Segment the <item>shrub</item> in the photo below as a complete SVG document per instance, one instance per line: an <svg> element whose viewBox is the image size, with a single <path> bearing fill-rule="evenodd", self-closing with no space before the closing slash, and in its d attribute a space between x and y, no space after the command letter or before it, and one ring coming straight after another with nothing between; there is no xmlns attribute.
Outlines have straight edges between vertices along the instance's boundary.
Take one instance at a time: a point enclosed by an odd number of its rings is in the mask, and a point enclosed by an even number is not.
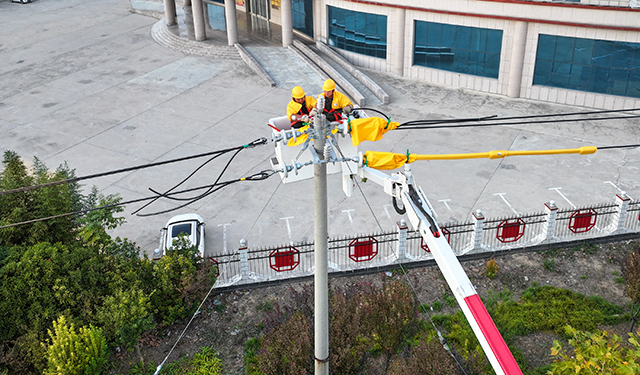
<svg viewBox="0 0 640 375"><path fill-rule="evenodd" d="M486 263L485 274L489 279L493 279L497 276L498 270L499 269L494 259L491 259Z"/></svg>
<svg viewBox="0 0 640 375"><path fill-rule="evenodd" d="M626 320L628 316L620 315L623 311L620 307L613 305L598 297L585 297L584 295L567 290L548 286L528 288L523 294L519 302L511 301L497 305L494 310L498 326L507 330L509 334L522 335L538 331L550 330L562 335L564 334L564 326L568 324L583 330L593 330L601 323L612 324Z"/></svg>
<svg viewBox="0 0 640 375"><path fill-rule="evenodd" d="M259 363L257 358L258 352L262 345L261 340L257 338L250 338L245 344L244 350L245 358L244 362L247 375L265 375L259 368Z"/></svg>
<svg viewBox="0 0 640 375"><path fill-rule="evenodd" d="M558 374L603 374L607 373L614 374L640 374L640 364L636 363L640 349L639 337L637 333L630 333L629 343L631 348L622 346L620 337L616 335L609 339L607 332L597 332L591 333L579 331L569 326L565 326L565 334L571 338L567 341L574 350L566 350L561 343L555 340L550 354L555 358L549 373Z"/></svg>
<svg viewBox="0 0 640 375"><path fill-rule="evenodd" d="M311 369L312 362L311 353L311 341L310 328L306 318L302 313L296 312L283 324L266 333L262 341L262 348L259 353L258 358L260 370L266 375L275 375L304 374Z"/></svg>
<svg viewBox="0 0 640 375"><path fill-rule="evenodd" d="M397 357L391 364L388 371L388 375L413 375L417 374L426 375L445 375L449 374L453 375L457 374L457 369L454 360L439 342L437 338L433 334L427 338L421 337L417 345L411 349L410 356L404 357Z"/></svg>
<svg viewBox="0 0 640 375"><path fill-rule="evenodd" d="M57 321L53 323L53 333L49 330L48 332L51 339L51 343L47 349L47 355L48 365L44 375L87 375L100 374L108 358L107 345L100 329L97 329L91 326L87 327L81 327L77 333L73 323L67 323L66 318L62 315Z"/></svg>

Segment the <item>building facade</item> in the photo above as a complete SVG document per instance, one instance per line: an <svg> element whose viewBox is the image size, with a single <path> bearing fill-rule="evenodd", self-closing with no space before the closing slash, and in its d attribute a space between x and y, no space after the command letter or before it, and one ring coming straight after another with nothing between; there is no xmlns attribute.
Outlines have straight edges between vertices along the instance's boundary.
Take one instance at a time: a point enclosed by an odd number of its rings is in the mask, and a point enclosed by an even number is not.
<svg viewBox="0 0 640 375"><path fill-rule="evenodd" d="M369 1L361 0L236 0L236 9L252 13L251 7L258 10L272 22L283 25L283 33L289 24L298 36L330 45L354 65L416 79L430 83L506 96L603 109L640 108L640 0L592 0L548 1L516 0L449 0L445 2L430 0Z"/></svg>

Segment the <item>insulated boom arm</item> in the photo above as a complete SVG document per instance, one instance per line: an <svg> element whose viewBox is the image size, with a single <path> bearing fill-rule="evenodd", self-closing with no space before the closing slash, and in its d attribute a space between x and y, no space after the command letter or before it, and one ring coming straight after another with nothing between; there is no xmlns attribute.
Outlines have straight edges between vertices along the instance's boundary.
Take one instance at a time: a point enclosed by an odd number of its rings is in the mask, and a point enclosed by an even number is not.
<svg viewBox="0 0 640 375"><path fill-rule="evenodd" d="M427 244L448 284L453 292L458 303L470 324L492 366L497 374L516 375L522 372L494 323L445 237L441 235L440 229L436 223L434 211L421 189L415 185L409 166L405 164L405 171L401 173L395 173L391 176L379 171L366 167L362 167L359 172L360 176L371 180L383 186L386 193L403 202L406 212L413 227L418 230Z"/></svg>

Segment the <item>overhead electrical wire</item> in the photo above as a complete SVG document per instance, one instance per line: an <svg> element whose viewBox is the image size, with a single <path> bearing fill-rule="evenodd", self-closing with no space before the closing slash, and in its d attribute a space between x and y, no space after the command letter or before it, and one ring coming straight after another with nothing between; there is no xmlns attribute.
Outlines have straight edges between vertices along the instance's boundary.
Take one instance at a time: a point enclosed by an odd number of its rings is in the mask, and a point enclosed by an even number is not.
<svg viewBox="0 0 640 375"><path fill-rule="evenodd" d="M122 206L154 199L157 199L157 195L140 198L92 208L88 209L65 213L21 222L4 225L0 226L1 229L48 220L63 217L82 214L98 210ZM167 196L181 194L204 189L208 189L215 186L220 186L216 191L233 183L244 181L257 181L265 179L276 173L276 171L270 170L265 170L246 177L240 178L219 183L215 185L205 185L179 191L168 193Z"/></svg>
<svg viewBox="0 0 640 375"><path fill-rule="evenodd" d="M148 189L157 194L157 199L147 203L142 207L133 212L132 214L137 214L142 217L156 215L162 213L170 212L186 206L199 200L218 190L224 186L218 188L212 191L213 186L203 193L195 197L187 198L168 198L170 199L182 201L188 201L187 203L169 210L150 214L139 214L137 213L162 197L167 197L167 194L181 185L194 175L199 170L218 156L213 157L202 164L191 173L187 177L164 193L160 193L153 189ZM242 149L238 149L227 162L225 166L218 176L213 184L215 186L219 181L233 160Z"/></svg>
<svg viewBox="0 0 640 375"><path fill-rule="evenodd" d="M15 189L0 191L0 196L3 195L33 190L45 187L53 186L106 176L138 170L182 161L214 155L219 155L239 149L248 148L267 144L267 138L262 137L247 144L230 148L203 153L164 161L135 166L114 170L94 174L62 180L54 181L48 183L23 187Z"/></svg>
<svg viewBox="0 0 640 375"><path fill-rule="evenodd" d="M608 117L586 118L567 119L557 120L546 120L524 121L501 122L483 123L482 122L470 124L464 123L460 123L456 124L455 122L445 124L437 123L419 124L406 126L400 125L396 130L430 129L443 128L481 127L514 125L529 125L533 124L556 123L576 122L583 121L590 121L611 120L640 118L640 115L631 115L629 116L614 116Z"/></svg>

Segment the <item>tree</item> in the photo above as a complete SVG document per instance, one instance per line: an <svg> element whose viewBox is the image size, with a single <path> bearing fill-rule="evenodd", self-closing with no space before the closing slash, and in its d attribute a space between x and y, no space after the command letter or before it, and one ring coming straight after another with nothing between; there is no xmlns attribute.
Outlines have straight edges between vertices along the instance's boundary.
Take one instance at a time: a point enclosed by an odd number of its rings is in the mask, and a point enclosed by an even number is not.
<svg viewBox="0 0 640 375"><path fill-rule="evenodd" d="M0 196L0 224L5 225L71 212L82 205L78 184L62 184L33 190L8 194ZM72 215L8 228L0 229L0 238L3 246L20 245L31 245L43 241L53 243L61 241L63 242L74 239L74 230L76 226ZM74 176L74 172L63 163L55 172L50 172L39 159L34 158L33 168L29 171L17 153L10 151L5 151L3 161L4 169L0 176L0 190L9 190L68 179Z"/></svg>
<svg viewBox="0 0 640 375"><path fill-rule="evenodd" d="M640 311L640 251L636 251L627 255L625 262L625 278L626 282L625 293L632 301L631 309L632 321L629 329L630 333L637 322Z"/></svg>
<svg viewBox="0 0 640 375"><path fill-rule="evenodd" d="M637 361L640 357L640 346L638 333L630 333L628 341L632 348L622 347L620 336L614 335L610 339L606 331L598 331L593 333L576 330L566 325L565 330L568 336L572 337L567 341L574 350L566 350L556 339L550 353L555 359L548 374L560 375L565 374L605 374L630 375L640 373L640 365Z"/></svg>
<svg viewBox="0 0 640 375"><path fill-rule="evenodd" d="M77 332L73 323L67 323L65 316L60 316L57 321L53 322L53 331L48 331L51 343L47 349L47 354L48 366L44 373L46 375L93 375L101 373L108 358L107 344L102 334L101 330L92 326L86 327L81 327Z"/></svg>

